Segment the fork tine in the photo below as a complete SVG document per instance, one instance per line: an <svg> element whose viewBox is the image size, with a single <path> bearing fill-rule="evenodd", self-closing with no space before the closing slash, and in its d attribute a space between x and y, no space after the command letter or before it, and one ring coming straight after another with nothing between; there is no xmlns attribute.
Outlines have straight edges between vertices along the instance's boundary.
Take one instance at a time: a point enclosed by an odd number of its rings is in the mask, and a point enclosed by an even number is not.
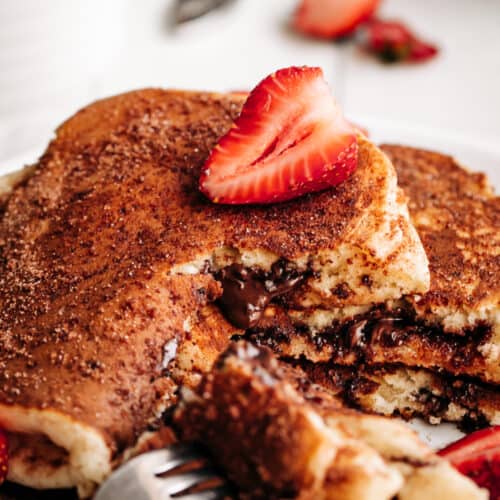
<svg viewBox="0 0 500 500"><path fill-rule="evenodd" d="M96 494L95 500L114 500L118 499L155 500L170 498L175 495L187 500L214 500L232 497L228 486L218 471L207 464L207 458L201 451L192 446L175 446L160 450L155 450L133 458L115 471L108 480L103 483ZM169 471L176 463L182 466L184 464L188 465L190 460L200 461L193 463L191 470L173 472L166 477L155 474ZM197 486L198 492L194 493L192 488Z"/></svg>
<svg viewBox="0 0 500 500"><path fill-rule="evenodd" d="M96 493L95 500L108 500L120 497L119 491L130 495L129 498L144 500L157 497L157 493L161 484L161 479L157 478L151 474L151 470L161 465L172 456L172 450L169 448L149 452L135 457L117 469L108 480L104 482Z"/></svg>
<svg viewBox="0 0 500 500"><path fill-rule="evenodd" d="M214 488L201 492L184 495L180 495L176 497L180 500L221 500L225 498L233 498L234 494L230 488L226 486L219 486L221 487Z"/></svg>
<svg viewBox="0 0 500 500"><path fill-rule="evenodd" d="M159 476L168 472L183 464L186 464L198 460L206 460L206 456L205 456L198 452L192 447L185 447L181 448L166 459L165 462L155 467L152 471L154 475Z"/></svg>
<svg viewBox="0 0 500 500"><path fill-rule="evenodd" d="M162 492L172 495L177 495L188 489L200 484L201 483L210 480L220 479L220 477L214 469L206 466L205 468L178 474L176 474L166 478L162 478Z"/></svg>

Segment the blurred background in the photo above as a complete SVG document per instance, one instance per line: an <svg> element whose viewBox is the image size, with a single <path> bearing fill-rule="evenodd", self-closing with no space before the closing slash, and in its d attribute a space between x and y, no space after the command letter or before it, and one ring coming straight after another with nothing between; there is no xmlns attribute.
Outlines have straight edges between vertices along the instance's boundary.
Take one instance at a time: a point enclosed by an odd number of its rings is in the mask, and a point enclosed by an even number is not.
<svg viewBox="0 0 500 500"><path fill-rule="evenodd" d="M0 168L3 172L35 159L43 150L58 124L82 106L101 97L141 87L155 86L224 91L250 89L263 77L281 67L304 64L321 66L337 97L348 115L357 123L380 130L418 132L419 136L440 137L441 143L468 144L500 158L500 0L388 0L381 2L380 13L387 18L401 19L419 34L436 43L440 50L437 57L422 64L384 65L352 44L309 38L291 30L289 20L298 0L234 0L204 16L183 24L175 25L175 0L0 0Z"/></svg>

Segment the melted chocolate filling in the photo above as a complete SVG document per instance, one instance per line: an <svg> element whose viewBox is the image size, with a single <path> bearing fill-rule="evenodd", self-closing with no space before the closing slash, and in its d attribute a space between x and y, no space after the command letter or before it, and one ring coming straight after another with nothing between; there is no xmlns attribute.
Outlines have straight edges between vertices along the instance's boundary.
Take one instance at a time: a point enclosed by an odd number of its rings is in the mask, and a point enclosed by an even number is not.
<svg viewBox="0 0 500 500"><path fill-rule="evenodd" d="M256 326L265 309L273 298L283 295L297 286L305 279L307 273L300 273L288 262L281 260L273 264L270 272L263 272L258 270L245 268L240 264L233 264L221 270L216 277L222 282L223 293L219 300L220 305L226 318L236 327L244 329Z"/></svg>
<svg viewBox="0 0 500 500"><path fill-rule="evenodd" d="M478 347L491 336L491 325L479 323L467 330L461 335L446 334L439 325L429 325L418 319L410 309L387 310L382 306L346 321L335 322L311 339L318 352L326 346L331 346L333 353L332 361L341 364L361 363L371 358L372 349L380 347L390 349L407 344L414 336L423 340L429 349L446 353L450 359L450 363L458 368L470 365L478 356ZM287 342L295 335L309 336L307 327L301 330L298 326L289 329L281 325L262 328L258 325L247 332L247 337L259 345L265 345L276 350L280 346L275 342Z"/></svg>

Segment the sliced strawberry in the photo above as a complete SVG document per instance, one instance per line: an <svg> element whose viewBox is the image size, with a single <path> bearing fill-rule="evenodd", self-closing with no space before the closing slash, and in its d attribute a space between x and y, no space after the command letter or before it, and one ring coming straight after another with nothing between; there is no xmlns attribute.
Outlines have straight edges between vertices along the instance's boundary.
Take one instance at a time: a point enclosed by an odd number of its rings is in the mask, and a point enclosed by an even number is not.
<svg viewBox="0 0 500 500"><path fill-rule="evenodd" d="M488 489L492 500L500 500L500 426L496 426L479 431L473 433L441 450L439 454L445 458L458 470L472 479L480 486Z"/></svg>
<svg viewBox="0 0 500 500"><path fill-rule="evenodd" d="M357 163L357 142L354 128L345 119L336 104L323 77L322 69L307 67L292 67L277 71L263 80L250 94L239 117L228 132L214 148L202 170L199 189L215 202L228 204L269 203L291 199L307 193L322 190L342 182L353 172Z"/></svg>
<svg viewBox="0 0 500 500"><path fill-rule="evenodd" d="M8 445L7 436L4 431L0 430L0 484L2 484L6 478L8 470Z"/></svg>
<svg viewBox="0 0 500 500"><path fill-rule="evenodd" d="M324 38L339 38L350 34L364 21L371 17L381 0L303 0L294 14L293 24L295 28L302 32L312 35Z"/></svg>
<svg viewBox="0 0 500 500"><path fill-rule="evenodd" d="M407 60L416 62L420 61L424 61L435 56L439 52L435 46L421 40L406 26L400 22L396 21L385 21L378 19L372 19L360 29L360 38L362 39L367 50L375 54L382 60L386 62L394 62Z"/></svg>

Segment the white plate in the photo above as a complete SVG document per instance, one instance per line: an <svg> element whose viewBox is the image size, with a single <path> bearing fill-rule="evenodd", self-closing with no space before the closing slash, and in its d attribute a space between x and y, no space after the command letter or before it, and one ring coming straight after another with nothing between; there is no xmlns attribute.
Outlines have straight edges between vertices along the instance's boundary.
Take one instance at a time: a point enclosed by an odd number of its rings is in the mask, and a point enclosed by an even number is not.
<svg viewBox="0 0 500 500"><path fill-rule="evenodd" d="M462 137L450 136L435 130L418 128L405 124L398 124L371 117L355 116L352 121L368 129L371 139L378 143L397 143L434 150L454 156L458 162L472 170L481 171L486 173L498 193L500 190L500 145L496 145L466 142ZM410 424L420 435L425 442L438 449L460 438L463 434L453 424L430 425L416 418ZM32 151L11 159L0 166L0 175L20 168L25 165L36 161L39 152Z"/></svg>
<svg viewBox="0 0 500 500"><path fill-rule="evenodd" d="M487 174L497 193L500 192L500 141L494 144L489 142L472 141L466 137L448 134L442 131L422 126L418 127L407 123L398 123L374 117L357 115L352 117L353 122L367 128L373 141L379 143L396 143L429 149L454 156L459 163L471 170L483 172Z"/></svg>
<svg viewBox="0 0 500 500"><path fill-rule="evenodd" d="M8 159L3 161L0 165L0 176L20 169L27 165L32 164L36 162L42 151L32 150Z"/></svg>

